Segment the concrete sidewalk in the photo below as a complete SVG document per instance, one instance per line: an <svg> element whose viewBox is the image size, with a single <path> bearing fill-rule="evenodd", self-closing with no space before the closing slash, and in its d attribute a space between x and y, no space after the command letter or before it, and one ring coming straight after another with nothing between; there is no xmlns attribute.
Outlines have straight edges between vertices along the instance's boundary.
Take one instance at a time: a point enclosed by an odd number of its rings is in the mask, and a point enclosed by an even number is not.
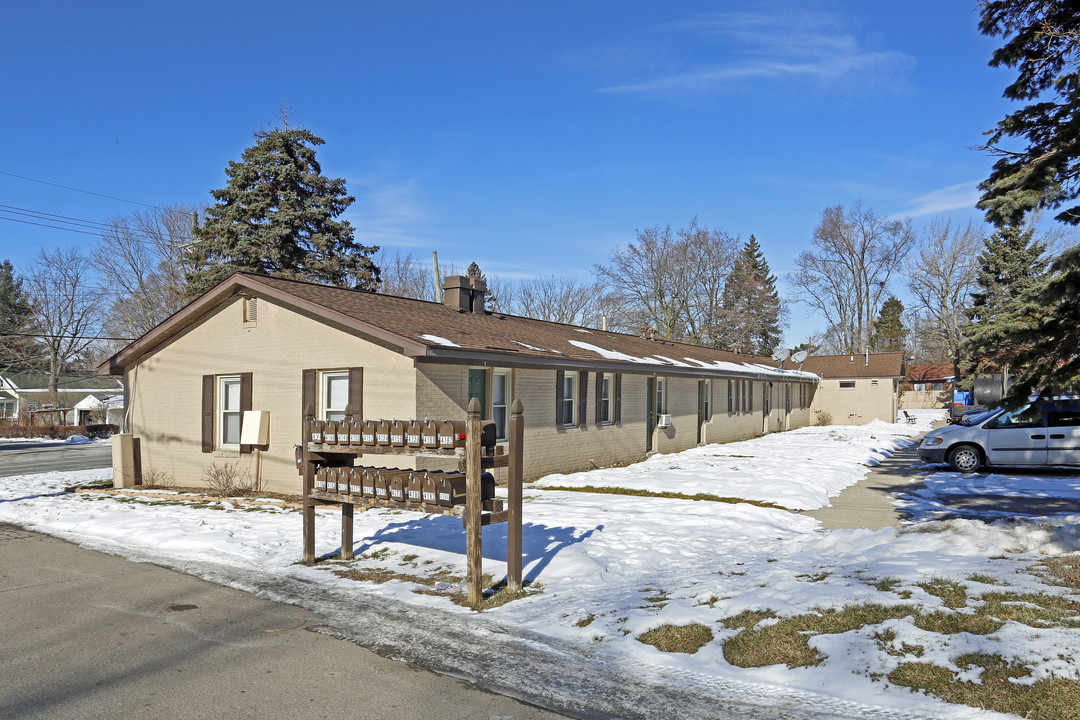
<svg viewBox="0 0 1080 720"><path fill-rule="evenodd" d="M833 529L869 528L875 530L899 525L902 519L893 506L893 495L916 489L922 480L918 467L924 464L916 451L923 435L913 438L914 444L907 448L899 451L872 469L866 477L856 485L847 488L831 500L831 506L803 513L819 520L826 528ZM943 422L935 427L944 426Z"/></svg>
<svg viewBox="0 0 1080 720"><path fill-rule="evenodd" d="M206 719L239 718L456 719L554 720L562 716L477 688L470 683L382 657L357 645L313 630L326 624L322 617L294 606L275 603L150 564L131 562L8 525L0 525L0 593L5 617L0 625L0 651L4 669L0 692L0 718L48 718L52 720L100 718Z"/></svg>

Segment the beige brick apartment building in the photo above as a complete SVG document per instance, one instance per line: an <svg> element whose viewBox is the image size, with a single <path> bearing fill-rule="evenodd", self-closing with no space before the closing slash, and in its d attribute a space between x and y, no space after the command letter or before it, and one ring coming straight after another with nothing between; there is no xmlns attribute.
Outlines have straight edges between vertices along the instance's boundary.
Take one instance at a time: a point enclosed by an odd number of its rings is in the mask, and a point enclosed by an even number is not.
<svg viewBox="0 0 1080 720"><path fill-rule="evenodd" d="M779 368L765 358L484 311L483 289L467 278L449 278L445 305L279 279L237 273L108 360L98 371L124 376L126 392L126 431L139 440L142 467L166 472L181 485L197 485L210 462L248 461L252 448L239 443L242 411L261 410L269 413L269 443L261 447L261 478L268 489L298 493L301 484L294 465L294 446L302 440L302 372L317 370L316 413L320 418L463 419L470 396L480 398L486 418L494 419L502 435L512 400L521 399L525 409L525 478L638 460L652 452L673 452L708 442L729 441L809 424L819 377L807 372ZM446 458L395 458L399 466L445 467Z"/></svg>

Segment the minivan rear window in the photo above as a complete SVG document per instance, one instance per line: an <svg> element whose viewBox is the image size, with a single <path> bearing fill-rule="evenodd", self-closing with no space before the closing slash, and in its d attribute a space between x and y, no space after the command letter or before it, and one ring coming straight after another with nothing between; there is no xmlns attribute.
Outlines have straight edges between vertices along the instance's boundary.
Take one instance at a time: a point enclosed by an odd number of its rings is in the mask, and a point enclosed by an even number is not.
<svg viewBox="0 0 1080 720"><path fill-rule="evenodd" d="M1073 404L1055 403L1049 408L1048 415L1048 424L1052 427L1080 426L1080 404Z"/></svg>

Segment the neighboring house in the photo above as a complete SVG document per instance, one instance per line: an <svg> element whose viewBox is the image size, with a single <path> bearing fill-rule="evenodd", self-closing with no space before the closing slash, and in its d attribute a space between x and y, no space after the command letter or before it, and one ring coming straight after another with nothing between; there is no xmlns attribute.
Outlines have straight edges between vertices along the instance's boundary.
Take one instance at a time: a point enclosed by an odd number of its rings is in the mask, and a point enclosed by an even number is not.
<svg viewBox="0 0 1080 720"><path fill-rule="evenodd" d="M47 375L26 373L0 374L0 422L8 424L59 425L85 424L95 417L93 410L99 409L97 402L124 393L120 379L101 375L91 376L62 375L58 381L58 391L54 394L49 391L49 379ZM104 423L106 412L96 413L101 417L97 421Z"/></svg>
<svg viewBox="0 0 1080 720"><path fill-rule="evenodd" d="M951 403L955 377L953 365L949 364L915 364L907 366L900 398L900 408L905 409L947 408Z"/></svg>
<svg viewBox="0 0 1080 720"><path fill-rule="evenodd" d="M878 419L891 423L896 422L899 408L899 383L903 375L903 352L825 356L811 356L803 363L803 369L821 377L821 384L812 406L814 412L831 416L833 423L859 425Z"/></svg>
<svg viewBox="0 0 1080 720"><path fill-rule="evenodd" d="M819 378L809 373L775 368L764 358L484 311L484 281L448 277L445 305L275 278L235 274L108 360L98 371L125 376L127 430L139 440L142 466L169 473L180 485L198 484L209 464L240 460L248 468L251 448L239 443L242 411L259 410L269 412L269 444L261 448L262 481L269 489L296 493L301 487L294 463L294 446L302 442L305 388L317 418L464 419L469 397L479 398L485 418L494 419L502 439L513 400L520 399L525 409L525 478L640 460L650 452L676 452L702 443L742 439L777 429L808 425ZM449 467L446 457L395 457L397 466ZM382 465L389 460L371 455L360 462Z"/></svg>

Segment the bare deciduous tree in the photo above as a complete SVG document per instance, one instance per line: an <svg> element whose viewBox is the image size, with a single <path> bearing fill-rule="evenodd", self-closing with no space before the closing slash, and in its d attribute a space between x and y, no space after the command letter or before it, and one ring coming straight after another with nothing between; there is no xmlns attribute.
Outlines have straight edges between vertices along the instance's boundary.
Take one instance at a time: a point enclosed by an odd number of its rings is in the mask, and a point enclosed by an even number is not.
<svg viewBox="0 0 1080 720"><path fill-rule="evenodd" d="M985 241L984 231L969 224L964 228L953 228L950 221L936 219L931 222L915 254L906 261L904 267L908 289L916 300L923 315L932 321L933 333L937 335L937 346L958 373L960 343L963 339L964 311L968 308L978 275L978 257Z"/></svg>
<svg viewBox="0 0 1080 720"><path fill-rule="evenodd" d="M433 272L430 265L414 257L411 252L404 254L397 252L392 253L381 249L373 258L375 265L381 269L378 291L383 294L407 298L426 300L435 300Z"/></svg>
<svg viewBox="0 0 1080 720"><path fill-rule="evenodd" d="M104 296L109 304L109 312L104 324L106 332L117 337L138 337L151 330L182 307L188 301L183 258L185 245L191 242L192 210L181 205L133 213L129 216L111 219L100 244L90 257L90 262L98 272Z"/></svg>
<svg viewBox="0 0 1080 720"><path fill-rule="evenodd" d="M669 227L655 227L637 232L636 241L614 251L609 263L595 266L596 277L607 287L623 311L617 323L625 327L642 326L656 329L660 338L708 344L715 342L722 319L721 295L724 281L730 271L736 251L736 241L722 231L700 227L694 219L686 228L674 231Z"/></svg>
<svg viewBox="0 0 1080 720"><path fill-rule="evenodd" d="M825 210L813 236L813 249L802 252L796 260L796 271L787 276L796 293L796 298L816 309L825 317L840 353L857 353L868 347L872 327L883 301L888 295L889 280L902 264L916 238L910 220L888 220L877 217L873 210L857 205L848 210L840 205Z"/></svg>
<svg viewBox="0 0 1080 720"><path fill-rule="evenodd" d="M595 283L587 283L569 277L549 276L542 276L522 281L518 286L516 309L521 315L541 320L588 327L599 327L603 320L601 305L602 289Z"/></svg>
<svg viewBox="0 0 1080 720"><path fill-rule="evenodd" d="M100 291L90 283L90 261L73 249L41 249L35 258L25 279L27 295L34 312L32 323L33 332L39 336L48 356L49 393L56 395L59 377L69 364L94 344L101 325Z"/></svg>

